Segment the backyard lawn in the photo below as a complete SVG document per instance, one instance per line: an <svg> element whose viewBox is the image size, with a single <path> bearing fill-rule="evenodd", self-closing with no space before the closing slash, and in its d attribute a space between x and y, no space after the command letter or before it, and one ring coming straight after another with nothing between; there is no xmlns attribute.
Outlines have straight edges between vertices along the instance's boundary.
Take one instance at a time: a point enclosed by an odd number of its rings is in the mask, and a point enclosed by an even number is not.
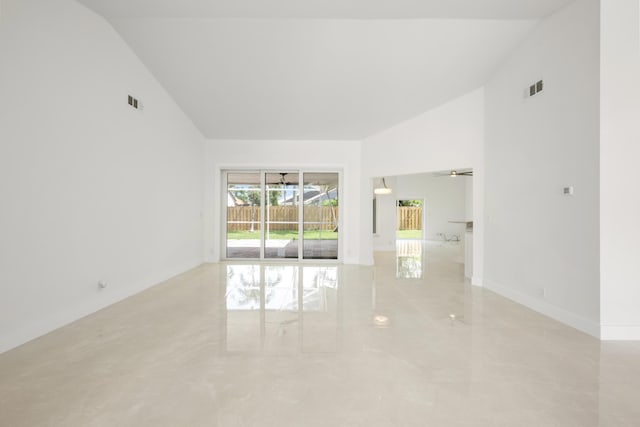
<svg viewBox="0 0 640 427"><path fill-rule="evenodd" d="M321 231L313 230L313 231L304 231L304 239L309 240L338 240L338 232L328 231ZM239 240L260 239L260 232L258 231L250 232L252 231L228 231L227 236L228 240ZM268 234L270 239L281 240L293 240L298 239L298 231L272 231Z"/></svg>
<svg viewBox="0 0 640 427"><path fill-rule="evenodd" d="M304 232L304 238L308 240L338 240L338 232L328 231L321 231L313 230ZM245 240L260 239L260 231L228 231L227 238L231 240ZM268 234L270 239L281 240L294 240L298 239L298 233L295 231L272 231ZM398 230L396 233L396 238L401 239L422 239L422 230Z"/></svg>
<svg viewBox="0 0 640 427"><path fill-rule="evenodd" d="M397 230L396 234L396 238L401 239L422 239L422 231L420 230Z"/></svg>

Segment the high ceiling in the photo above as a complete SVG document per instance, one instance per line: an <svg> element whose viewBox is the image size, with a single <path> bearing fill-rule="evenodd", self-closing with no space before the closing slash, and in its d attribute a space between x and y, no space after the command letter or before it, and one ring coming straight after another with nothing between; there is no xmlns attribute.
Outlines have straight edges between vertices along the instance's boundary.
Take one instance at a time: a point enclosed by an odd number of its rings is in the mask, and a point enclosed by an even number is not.
<svg viewBox="0 0 640 427"><path fill-rule="evenodd" d="M481 86L538 21L566 4L571 0L173 0L78 0L106 17L204 134L208 138L254 139L360 139L412 117Z"/></svg>
<svg viewBox="0 0 640 427"><path fill-rule="evenodd" d="M104 16L110 18L147 18L151 17L178 18L190 17L223 18L296 18L319 19L420 19L439 18L462 19L537 19L547 16L572 0L333 0L149 0L79 0Z"/></svg>

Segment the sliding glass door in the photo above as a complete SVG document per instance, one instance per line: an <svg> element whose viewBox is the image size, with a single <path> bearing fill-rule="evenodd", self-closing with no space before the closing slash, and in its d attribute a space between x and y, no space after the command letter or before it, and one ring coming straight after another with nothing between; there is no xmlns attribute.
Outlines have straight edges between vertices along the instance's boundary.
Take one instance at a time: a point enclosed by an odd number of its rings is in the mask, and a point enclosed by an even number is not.
<svg viewBox="0 0 640 427"><path fill-rule="evenodd" d="M338 173L303 173L304 188L303 221L304 232L303 241L303 259L337 259L338 249Z"/></svg>
<svg viewBox="0 0 640 427"><path fill-rule="evenodd" d="M313 172L291 170L287 171L224 171L224 188L227 205L224 231L226 235L225 255L227 259L338 259L339 213L338 193L339 187L339 172Z"/></svg>
<svg viewBox="0 0 640 427"><path fill-rule="evenodd" d="M298 258L299 244L299 172L266 172L265 177L265 213L264 258Z"/></svg>
<svg viewBox="0 0 640 427"><path fill-rule="evenodd" d="M262 189L260 172L227 172L226 177L226 197L227 201L226 224L226 258L252 259L261 258L262 225L261 221Z"/></svg>

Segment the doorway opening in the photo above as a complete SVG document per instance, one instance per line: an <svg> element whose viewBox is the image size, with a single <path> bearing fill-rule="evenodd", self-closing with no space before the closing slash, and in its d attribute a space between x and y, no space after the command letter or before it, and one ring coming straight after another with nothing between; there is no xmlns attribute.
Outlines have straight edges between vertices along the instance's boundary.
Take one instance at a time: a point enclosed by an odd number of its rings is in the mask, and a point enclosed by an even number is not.
<svg viewBox="0 0 640 427"><path fill-rule="evenodd" d="M396 202L396 239L403 240L423 240L423 213L424 199L398 199Z"/></svg>

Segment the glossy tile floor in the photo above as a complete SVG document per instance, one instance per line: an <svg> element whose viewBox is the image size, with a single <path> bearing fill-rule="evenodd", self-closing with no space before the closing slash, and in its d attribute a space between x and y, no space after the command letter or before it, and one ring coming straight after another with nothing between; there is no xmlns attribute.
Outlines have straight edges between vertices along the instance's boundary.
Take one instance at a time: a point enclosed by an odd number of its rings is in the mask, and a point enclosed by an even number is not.
<svg viewBox="0 0 640 427"><path fill-rule="evenodd" d="M375 267L292 264L227 264L205 265L21 347L0 355L0 425L5 426L529 426L639 426L640 418L640 343L602 343L487 291L470 287L463 278L462 247L453 244L404 242L396 253L378 253Z"/></svg>

